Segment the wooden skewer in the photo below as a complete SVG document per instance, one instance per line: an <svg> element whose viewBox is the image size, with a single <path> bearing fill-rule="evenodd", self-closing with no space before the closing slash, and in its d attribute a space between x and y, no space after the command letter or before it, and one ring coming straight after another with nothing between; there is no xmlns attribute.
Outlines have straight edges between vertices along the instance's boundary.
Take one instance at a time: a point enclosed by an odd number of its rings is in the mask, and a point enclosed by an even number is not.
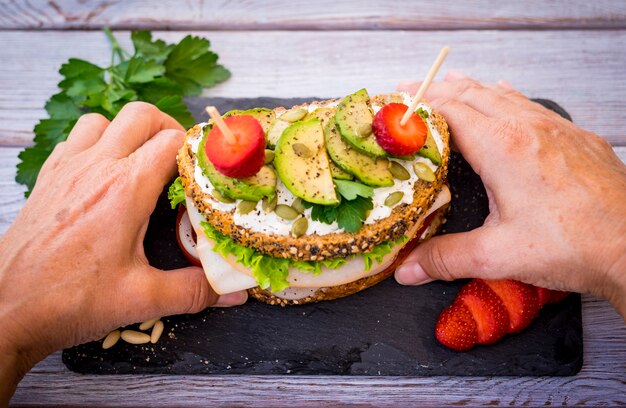
<svg viewBox="0 0 626 408"><path fill-rule="evenodd" d="M441 50L437 58L431 67L429 71L417 92L414 97L408 109L401 120L400 125L404 126L416 108L438 71L446 57L449 51L449 47L445 45Z"/></svg>
<svg viewBox="0 0 626 408"><path fill-rule="evenodd" d="M228 127L222 118L215 106L209 106L205 108L207 112L214 121L216 125L220 130L225 137L225 140L230 144L234 144L238 141L236 137Z"/></svg>

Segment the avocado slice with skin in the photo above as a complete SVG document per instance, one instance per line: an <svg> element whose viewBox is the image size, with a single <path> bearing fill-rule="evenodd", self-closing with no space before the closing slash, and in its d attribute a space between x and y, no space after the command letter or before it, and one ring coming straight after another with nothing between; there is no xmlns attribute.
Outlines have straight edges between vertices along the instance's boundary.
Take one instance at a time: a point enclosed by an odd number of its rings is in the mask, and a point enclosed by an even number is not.
<svg viewBox="0 0 626 408"><path fill-rule="evenodd" d="M269 129L267 134L266 143L268 148L274 149L277 143L285 129L291 125L291 122L286 121L279 119L275 120Z"/></svg>
<svg viewBox="0 0 626 408"><path fill-rule="evenodd" d="M340 135L336 125L331 120L324 129L324 136L327 150L332 161L345 171L352 174L365 184L376 187L389 186L394 185L394 179L389 169L390 162L384 158L375 158L360 152L344 141Z"/></svg>
<svg viewBox="0 0 626 408"><path fill-rule="evenodd" d="M420 156L428 159L434 164L438 166L442 165L442 158L435 141L427 122L426 126L428 130L427 137L424 145L416 154Z"/></svg>
<svg viewBox="0 0 626 408"><path fill-rule="evenodd" d="M274 123L276 116L274 111L266 108L255 108L253 109L245 110L238 113L241 115L248 115L253 117L258 120L262 127L267 139L267 135L272 124Z"/></svg>
<svg viewBox="0 0 626 408"><path fill-rule="evenodd" d="M258 201L265 197L273 197L276 193L276 184L277 180L275 172L268 166L264 166L253 176L247 178L241 179L232 178L224 175L217 170L209 160L205 151L205 146L210 126L207 126L202 140L198 147L196 155L197 161L204 175L208 178L215 189L224 196L233 199L239 199L251 201Z"/></svg>
<svg viewBox="0 0 626 408"><path fill-rule="evenodd" d="M335 115L335 121L342 137L350 144L357 149L372 156L381 157L387 156L385 150L378 144L374 135L370 130L370 134L361 134L363 127L371 127L374 115L371 106L370 98L365 88L343 98L338 105Z"/></svg>
<svg viewBox="0 0 626 408"><path fill-rule="evenodd" d="M354 178L352 174L345 171L331 160L329 162L331 172L333 179L346 180L353 180L353 177Z"/></svg>
<svg viewBox="0 0 626 408"><path fill-rule="evenodd" d="M308 120L295 122L289 125L282 133L276 145L275 156L273 163L281 180L294 195L308 202L324 205L335 205L339 203L339 199L336 193L324 141L323 129L319 118L313 118Z"/></svg>
<svg viewBox="0 0 626 408"><path fill-rule="evenodd" d="M330 120L334 120L334 116L337 108L331 107L320 107L307 114L307 116L302 120L307 120L313 118L318 118L321 122L323 128Z"/></svg>

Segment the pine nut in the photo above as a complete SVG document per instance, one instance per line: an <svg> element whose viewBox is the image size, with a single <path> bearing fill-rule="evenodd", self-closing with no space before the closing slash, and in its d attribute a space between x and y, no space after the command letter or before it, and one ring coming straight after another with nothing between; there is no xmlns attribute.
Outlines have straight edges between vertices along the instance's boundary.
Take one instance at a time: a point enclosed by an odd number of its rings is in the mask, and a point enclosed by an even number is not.
<svg viewBox="0 0 626 408"><path fill-rule="evenodd" d="M140 324L139 329L143 331L145 331L152 328L159 319L160 318L156 318L144 322Z"/></svg>
<svg viewBox="0 0 626 408"><path fill-rule="evenodd" d="M103 350L104 349L108 349L112 347L119 341L120 337L120 332L119 330L115 330L111 332L104 338L102 345Z"/></svg>
<svg viewBox="0 0 626 408"><path fill-rule="evenodd" d="M150 337L150 342L153 344L157 343L161 336L164 330L164 325L162 321L158 320L155 324L152 330Z"/></svg>
<svg viewBox="0 0 626 408"><path fill-rule="evenodd" d="M121 332L121 338L128 343L133 344L144 344L150 342L150 335L140 332L132 330L125 330Z"/></svg>

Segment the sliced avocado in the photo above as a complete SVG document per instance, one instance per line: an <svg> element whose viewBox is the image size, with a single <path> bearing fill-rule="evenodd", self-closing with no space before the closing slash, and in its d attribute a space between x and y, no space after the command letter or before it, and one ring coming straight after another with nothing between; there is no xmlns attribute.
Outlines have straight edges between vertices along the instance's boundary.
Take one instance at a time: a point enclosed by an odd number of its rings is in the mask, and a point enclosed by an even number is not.
<svg viewBox="0 0 626 408"><path fill-rule="evenodd" d="M422 157L427 158L434 164L438 166L442 165L442 160L441 155L438 149L437 145L428 125L427 123L428 134L424 145L416 154Z"/></svg>
<svg viewBox="0 0 626 408"><path fill-rule="evenodd" d="M304 119L305 120L313 118L317 118L321 120L322 124L322 127L326 126L326 123L334 118L336 108L332 107L320 107L309 113L307 115Z"/></svg>
<svg viewBox="0 0 626 408"><path fill-rule="evenodd" d="M242 110L230 110L223 114L222 117L227 117L241 114Z"/></svg>
<svg viewBox="0 0 626 408"><path fill-rule="evenodd" d="M265 133L267 140L267 135L270 128L275 119L275 111L265 108L255 108L243 111L238 114L243 115L248 115L253 117L258 120L262 127Z"/></svg>
<svg viewBox="0 0 626 408"><path fill-rule="evenodd" d="M324 136L327 150L330 157L336 164L344 170L354 175L364 183L373 186L392 186L394 183L394 179L389 169L389 161L384 158L375 158L360 152L344 141L341 137L335 124L331 120L324 129Z"/></svg>
<svg viewBox="0 0 626 408"><path fill-rule="evenodd" d="M374 115L372 110L369 95L365 89L361 89L353 94L347 96L342 99L339 104L336 111L335 118L336 123L342 137L355 148L369 155L383 157L388 155L377 142L375 137L371 130ZM366 129L364 133L363 129Z"/></svg>
<svg viewBox="0 0 626 408"><path fill-rule="evenodd" d="M243 179L232 178L224 175L217 171L206 155L205 148L208 131L205 131L204 137L198 147L198 150L196 155L198 163L204 174L208 178L215 189L224 196L229 198L246 200L251 201L257 201L265 197L273 197L276 192L276 184L277 180L275 172L268 166L263 166L258 173L251 177Z"/></svg>
<svg viewBox="0 0 626 408"><path fill-rule="evenodd" d="M339 203L339 199L336 193L324 141L323 129L319 118L313 118L308 120L295 122L286 128L277 142L275 152L274 165L282 182L295 195L308 202L324 205L334 205Z"/></svg>
<svg viewBox="0 0 626 408"><path fill-rule="evenodd" d="M283 132L291 123L291 122L284 121L280 119L276 119L269 129L266 140L267 142L267 147L273 149L276 145Z"/></svg>
<svg viewBox="0 0 626 408"><path fill-rule="evenodd" d="M333 179L346 180L351 180L353 179L353 175L345 171L331 160L332 161L329 161L330 168Z"/></svg>

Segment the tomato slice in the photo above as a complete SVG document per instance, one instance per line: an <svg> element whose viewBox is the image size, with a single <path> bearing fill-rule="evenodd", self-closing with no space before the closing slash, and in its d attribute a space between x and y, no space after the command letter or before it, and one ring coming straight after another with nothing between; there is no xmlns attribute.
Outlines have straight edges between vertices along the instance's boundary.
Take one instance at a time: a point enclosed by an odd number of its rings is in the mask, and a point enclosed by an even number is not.
<svg viewBox="0 0 626 408"><path fill-rule="evenodd" d="M176 236L178 244L185 257L194 265L200 267L202 266L196 250L197 238L195 231L192 226L186 209L184 206L180 205L178 211L176 222Z"/></svg>

